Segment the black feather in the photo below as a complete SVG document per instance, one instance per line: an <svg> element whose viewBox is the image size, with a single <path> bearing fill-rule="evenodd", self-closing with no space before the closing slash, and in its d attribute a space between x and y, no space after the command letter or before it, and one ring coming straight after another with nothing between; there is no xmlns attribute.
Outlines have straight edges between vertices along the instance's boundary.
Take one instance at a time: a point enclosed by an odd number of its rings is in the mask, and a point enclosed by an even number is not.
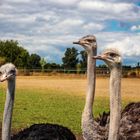
<svg viewBox="0 0 140 140"><path fill-rule="evenodd" d="M74 134L67 128L56 124L51 124L47 123L45 124L35 124L21 131L17 134L13 136L12 136L11 140L76 140L76 138Z"/></svg>

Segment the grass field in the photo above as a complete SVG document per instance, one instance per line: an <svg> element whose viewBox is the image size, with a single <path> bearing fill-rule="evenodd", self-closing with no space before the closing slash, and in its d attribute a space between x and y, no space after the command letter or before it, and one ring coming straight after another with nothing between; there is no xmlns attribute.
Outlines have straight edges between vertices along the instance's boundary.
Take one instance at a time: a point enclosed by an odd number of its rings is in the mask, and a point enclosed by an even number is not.
<svg viewBox="0 0 140 140"><path fill-rule="evenodd" d="M17 79L16 94L14 111L13 118L13 122L12 127L14 131L23 128L30 126L32 124L45 122L61 124L68 127L76 134L80 134L81 132L80 126L81 122L81 116L84 105L85 96L86 88L86 78L82 77L77 78L73 77L49 76L35 76L25 77L18 76ZM109 80L108 78L97 78L96 91L95 101L94 106L94 112L95 116L97 116L104 111L107 111L109 108L109 92L108 88ZM140 79L133 79L127 78L122 80L122 96L123 106L129 102L136 101L140 101ZM0 121L2 121L2 116L5 98L6 83L1 83L0 88Z"/></svg>

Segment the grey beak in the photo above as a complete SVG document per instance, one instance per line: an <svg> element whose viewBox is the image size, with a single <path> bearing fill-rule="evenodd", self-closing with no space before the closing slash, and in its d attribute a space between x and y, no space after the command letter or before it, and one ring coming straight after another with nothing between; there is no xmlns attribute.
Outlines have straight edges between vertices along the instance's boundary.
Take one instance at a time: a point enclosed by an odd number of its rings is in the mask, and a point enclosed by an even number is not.
<svg viewBox="0 0 140 140"><path fill-rule="evenodd" d="M73 44L79 44L79 41L74 41Z"/></svg>
<svg viewBox="0 0 140 140"><path fill-rule="evenodd" d="M101 55L97 55L99 56L94 56L91 58L96 59L103 59Z"/></svg>

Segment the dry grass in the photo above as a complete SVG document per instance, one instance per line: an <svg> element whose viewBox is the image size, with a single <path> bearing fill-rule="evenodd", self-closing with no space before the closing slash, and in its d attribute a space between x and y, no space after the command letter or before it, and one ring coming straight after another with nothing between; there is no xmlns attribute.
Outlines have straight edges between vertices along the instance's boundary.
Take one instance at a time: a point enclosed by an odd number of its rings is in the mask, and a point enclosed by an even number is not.
<svg viewBox="0 0 140 140"><path fill-rule="evenodd" d="M61 124L68 127L77 134L81 134L81 127L80 129L81 121L81 116L84 105L87 81L85 76L80 77L70 76L18 76L17 79L16 93L16 97L13 118L13 122L12 126L14 130L27 127L34 123L38 123L47 122ZM97 78L96 89L96 94L94 108L94 113L96 117L100 113L109 109L109 89L108 91L109 83L109 78ZM123 78L122 81L122 95L123 105L129 102L136 101L140 101L140 79L130 78ZM6 84L2 83L0 87L0 93L1 91L0 98L1 102L0 103L0 109L3 110L4 103L5 99L5 88ZM2 112L0 112L0 121L2 121Z"/></svg>
<svg viewBox="0 0 140 140"><path fill-rule="evenodd" d="M59 91L63 91L68 94L71 94L75 96L84 96L86 91L86 78L82 77L77 78L71 77L52 76L35 76L27 77L23 76L18 76L17 81L17 89L28 89L45 90L51 90L58 91L59 94ZM122 81L122 99L129 101L139 101L140 99L140 92L139 94L140 88L140 79L132 78L123 78ZM96 85L96 97L108 97L109 95L109 78L97 78Z"/></svg>

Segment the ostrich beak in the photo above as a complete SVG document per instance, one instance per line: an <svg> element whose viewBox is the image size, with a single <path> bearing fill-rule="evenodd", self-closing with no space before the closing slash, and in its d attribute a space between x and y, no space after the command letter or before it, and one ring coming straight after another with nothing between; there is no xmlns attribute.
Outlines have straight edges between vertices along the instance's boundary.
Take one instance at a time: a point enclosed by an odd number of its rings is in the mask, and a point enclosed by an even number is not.
<svg viewBox="0 0 140 140"><path fill-rule="evenodd" d="M107 56L104 54L99 55L91 57L94 59L105 60L107 59Z"/></svg>
<svg viewBox="0 0 140 140"><path fill-rule="evenodd" d="M73 44L80 44L80 42L78 41L74 41Z"/></svg>
<svg viewBox="0 0 140 140"><path fill-rule="evenodd" d="M0 78L0 82L3 82L13 76L15 75L13 74L7 74L5 73L1 75Z"/></svg>
<svg viewBox="0 0 140 140"><path fill-rule="evenodd" d="M2 82L6 80L7 78L7 74L2 74L0 77L0 82Z"/></svg>
<svg viewBox="0 0 140 140"><path fill-rule="evenodd" d="M96 59L104 60L104 57L101 55L97 55L99 56L94 56L91 58Z"/></svg>

